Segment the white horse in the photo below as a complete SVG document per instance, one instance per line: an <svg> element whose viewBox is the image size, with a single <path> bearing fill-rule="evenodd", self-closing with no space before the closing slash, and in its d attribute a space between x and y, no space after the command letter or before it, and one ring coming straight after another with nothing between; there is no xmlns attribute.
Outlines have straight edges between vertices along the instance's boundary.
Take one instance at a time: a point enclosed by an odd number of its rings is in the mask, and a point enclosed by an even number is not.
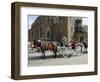
<svg viewBox="0 0 100 82"><path fill-rule="evenodd" d="M67 47L66 46L60 47L57 48L59 54L63 56L64 57L79 56L82 55L84 47L81 43L77 43L76 45L76 49L74 51L70 45Z"/></svg>

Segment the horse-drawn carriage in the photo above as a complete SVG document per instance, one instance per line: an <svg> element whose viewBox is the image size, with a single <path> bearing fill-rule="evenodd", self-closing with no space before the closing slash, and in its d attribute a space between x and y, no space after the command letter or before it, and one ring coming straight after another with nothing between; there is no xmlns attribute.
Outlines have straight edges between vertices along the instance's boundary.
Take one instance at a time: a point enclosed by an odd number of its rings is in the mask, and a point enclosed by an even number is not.
<svg viewBox="0 0 100 82"><path fill-rule="evenodd" d="M59 44L52 42L46 42L44 41L40 42L42 41L37 42L39 41L35 42L34 44L30 44L31 46L29 47L31 47L29 51L29 53L34 53L32 54L37 53L41 53L41 56L44 60L46 56L46 53L45 55L46 52L44 52L48 50L52 52L54 57L56 58L58 55L62 55L62 57L67 57L68 58L72 56L78 56L83 54L81 53L85 52L83 51L87 49L87 47L85 43L78 43L74 43L74 45L69 43L69 44L66 45L66 44L62 42L63 44L63 46L62 46ZM85 44L85 47L84 45Z"/></svg>

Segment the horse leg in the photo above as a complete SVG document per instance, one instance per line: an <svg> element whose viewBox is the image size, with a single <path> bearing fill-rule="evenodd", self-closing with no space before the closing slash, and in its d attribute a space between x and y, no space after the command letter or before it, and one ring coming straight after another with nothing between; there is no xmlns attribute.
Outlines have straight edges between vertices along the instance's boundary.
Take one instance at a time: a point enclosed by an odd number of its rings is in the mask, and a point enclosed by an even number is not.
<svg viewBox="0 0 100 82"><path fill-rule="evenodd" d="M57 56L57 52L55 50L55 59Z"/></svg>
<svg viewBox="0 0 100 82"><path fill-rule="evenodd" d="M45 59L45 51L42 51L42 58Z"/></svg>
<svg viewBox="0 0 100 82"><path fill-rule="evenodd" d="M86 53L86 48L84 46L84 53Z"/></svg>
<svg viewBox="0 0 100 82"><path fill-rule="evenodd" d="M57 52L55 51L53 51L54 55L54 58L58 57L57 56Z"/></svg>
<svg viewBox="0 0 100 82"><path fill-rule="evenodd" d="M45 50L43 53L43 59L45 59Z"/></svg>
<svg viewBox="0 0 100 82"><path fill-rule="evenodd" d="M87 48L85 48L85 53L87 53Z"/></svg>
<svg viewBox="0 0 100 82"><path fill-rule="evenodd" d="M86 49L86 54L87 52L87 47Z"/></svg>

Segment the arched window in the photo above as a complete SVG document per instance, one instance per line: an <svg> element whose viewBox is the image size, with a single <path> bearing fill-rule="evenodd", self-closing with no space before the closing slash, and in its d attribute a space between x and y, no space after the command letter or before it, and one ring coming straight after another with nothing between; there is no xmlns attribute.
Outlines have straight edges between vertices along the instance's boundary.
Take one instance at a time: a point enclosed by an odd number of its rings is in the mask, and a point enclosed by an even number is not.
<svg viewBox="0 0 100 82"><path fill-rule="evenodd" d="M50 31L47 31L47 38L50 39Z"/></svg>
<svg viewBox="0 0 100 82"><path fill-rule="evenodd" d="M50 27L47 27L46 30L46 40L51 40L51 31Z"/></svg>

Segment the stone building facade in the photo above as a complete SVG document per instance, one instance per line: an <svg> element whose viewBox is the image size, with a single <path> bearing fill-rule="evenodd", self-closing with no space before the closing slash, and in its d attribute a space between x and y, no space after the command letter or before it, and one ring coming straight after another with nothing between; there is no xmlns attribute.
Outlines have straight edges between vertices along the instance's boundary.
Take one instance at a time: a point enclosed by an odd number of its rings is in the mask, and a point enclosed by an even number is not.
<svg viewBox="0 0 100 82"><path fill-rule="evenodd" d="M82 25L82 18L78 18L77 20L76 18L75 24L75 28L73 40L75 40L77 42L87 41L88 37L87 33L88 35L88 26L86 25Z"/></svg>
<svg viewBox="0 0 100 82"><path fill-rule="evenodd" d="M61 41L63 37L66 37L68 41L69 42L73 40L75 40L80 41L76 39L76 38L80 39L79 37L81 37L86 36L86 33L78 33L80 32L76 30L79 29L79 24L75 24L77 23L77 21L75 17L69 17L55 16L39 16L32 25L31 29L28 30L28 39L29 41L36 40L55 41ZM75 38L75 37L73 37L76 31L77 34L75 36L77 35L80 36Z"/></svg>

